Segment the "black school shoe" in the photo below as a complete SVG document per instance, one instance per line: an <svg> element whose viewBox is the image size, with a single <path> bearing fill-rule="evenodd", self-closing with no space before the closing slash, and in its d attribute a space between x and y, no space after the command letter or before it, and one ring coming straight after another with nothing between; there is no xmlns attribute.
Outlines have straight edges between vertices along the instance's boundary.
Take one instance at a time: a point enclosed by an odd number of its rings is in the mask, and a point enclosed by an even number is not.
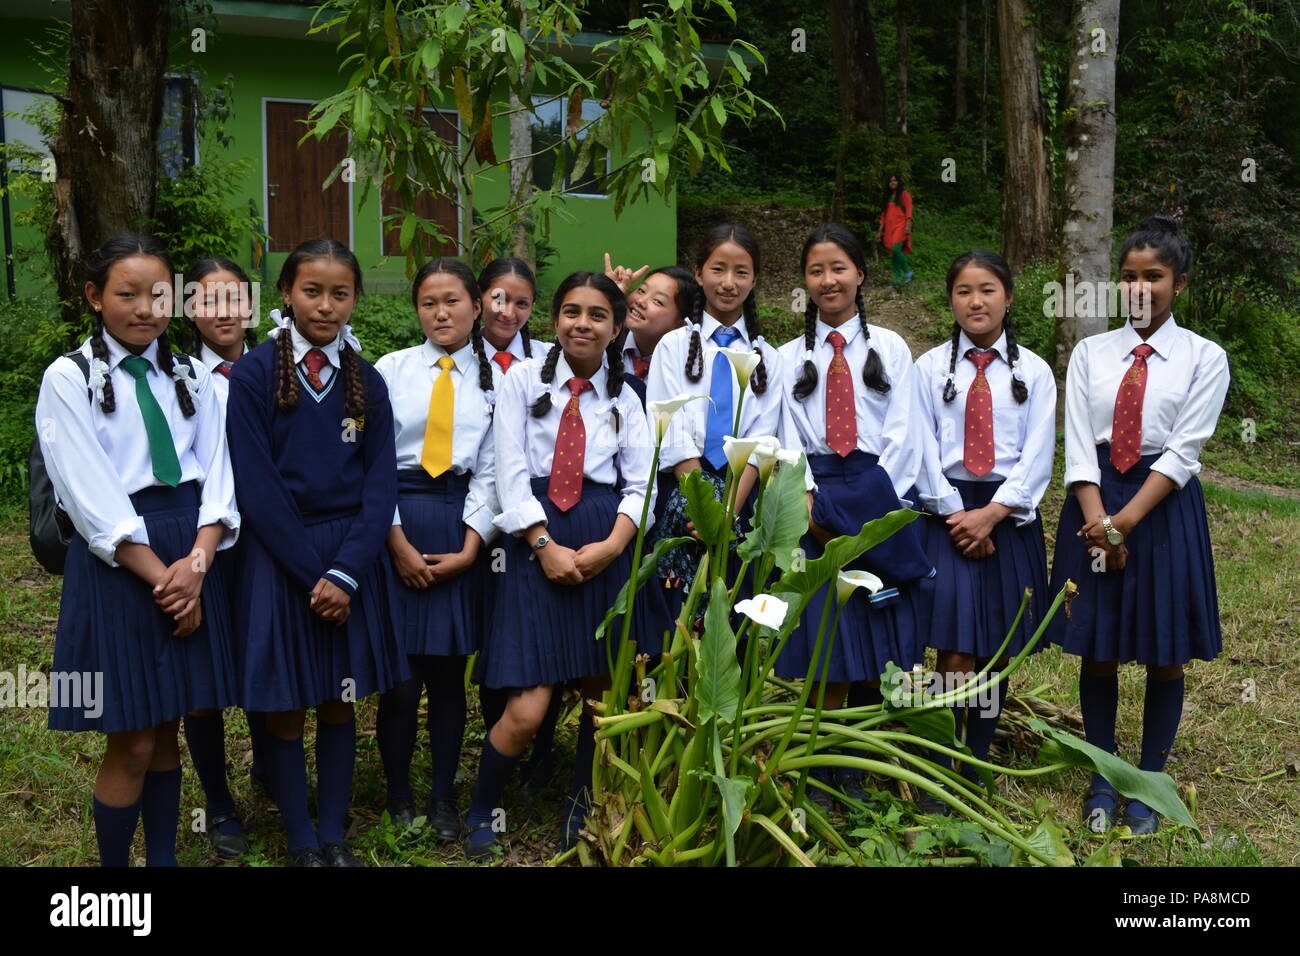
<svg viewBox="0 0 1300 956"><path fill-rule="evenodd" d="M250 852L251 847L246 837L240 832L233 834L222 834L219 830L220 825L232 820L240 822L236 813L221 813L213 816L207 823L207 836L212 847L219 857L228 860L233 860Z"/></svg>
<svg viewBox="0 0 1300 956"><path fill-rule="evenodd" d="M1104 834L1115 826L1120 799L1119 793L1111 787L1100 786L1090 788L1085 796L1082 809L1082 816L1088 830L1093 833ZM1109 806L1105 805L1108 798Z"/></svg>
<svg viewBox="0 0 1300 956"><path fill-rule="evenodd" d="M366 865L351 852L350 847L345 843L330 843L325 845L322 852L326 865L335 868L361 868Z"/></svg>
<svg viewBox="0 0 1300 956"><path fill-rule="evenodd" d="M414 805L410 798L395 798L389 797L386 801L386 806L392 825L401 828L411 827L415 819Z"/></svg>
<svg viewBox="0 0 1300 956"><path fill-rule="evenodd" d="M449 799L430 799L426 810L427 824L442 840L451 841L460 839L462 831L462 825L456 801Z"/></svg>
<svg viewBox="0 0 1300 956"><path fill-rule="evenodd" d="M320 850L313 848L306 848L290 855L288 863L290 867L324 868L329 866Z"/></svg>
<svg viewBox="0 0 1300 956"><path fill-rule="evenodd" d="M1160 822L1160 814L1152 809L1148 815L1138 815L1131 812L1132 801L1126 807L1123 819L1124 825L1128 827L1134 836L1142 836L1154 834L1158 831Z"/></svg>

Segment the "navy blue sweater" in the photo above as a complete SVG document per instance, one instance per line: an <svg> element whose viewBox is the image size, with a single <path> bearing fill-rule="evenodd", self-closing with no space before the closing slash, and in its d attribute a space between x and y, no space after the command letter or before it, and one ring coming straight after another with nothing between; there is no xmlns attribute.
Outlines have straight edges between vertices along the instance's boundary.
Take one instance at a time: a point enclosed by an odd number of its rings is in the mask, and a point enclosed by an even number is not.
<svg viewBox="0 0 1300 956"><path fill-rule="evenodd" d="M336 369L319 404L300 379L298 405L290 411L279 410L275 398L276 341L270 339L252 350L232 367L227 414L227 433L244 533L253 533L295 582L308 594L329 571L328 579L352 595L358 581L381 556L397 504L394 428L386 384L370 363L358 358L365 386L368 409L356 429L347 428L344 374ZM337 554L318 554L306 536L302 515L309 512L355 512L352 525Z"/></svg>

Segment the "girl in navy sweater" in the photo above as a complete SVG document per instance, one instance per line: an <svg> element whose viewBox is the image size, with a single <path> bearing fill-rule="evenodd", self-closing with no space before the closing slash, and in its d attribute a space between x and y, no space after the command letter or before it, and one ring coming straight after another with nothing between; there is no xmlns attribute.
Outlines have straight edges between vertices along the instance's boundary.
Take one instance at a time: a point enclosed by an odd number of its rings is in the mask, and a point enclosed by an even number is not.
<svg viewBox="0 0 1300 956"><path fill-rule="evenodd" d="M293 866L361 866L343 842L356 753L353 702L372 693L386 691L410 675L396 635L389 595L393 575L384 547L397 503L394 437L391 408L383 378L361 357L347 322L363 283L354 254L336 240L316 239L301 243L284 263L278 282L286 310L271 313L279 328L232 369L228 425L238 496L245 504L250 540L241 568L239 636L242 643L241 688L245 710L267 712L268 766L273 797L281 809ZM305 710L316 707L319 835L309 819L303 737Z"/></svg>

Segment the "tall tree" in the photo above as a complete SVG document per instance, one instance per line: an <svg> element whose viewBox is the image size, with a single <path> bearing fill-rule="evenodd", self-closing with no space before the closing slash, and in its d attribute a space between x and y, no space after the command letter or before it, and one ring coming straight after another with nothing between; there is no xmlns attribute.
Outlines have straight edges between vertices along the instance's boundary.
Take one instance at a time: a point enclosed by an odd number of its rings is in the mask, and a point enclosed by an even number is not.
<svg viewBox="0 0 1300 956"><path fill-rule="evenodd" d="M967 0L960 0L957 26L954 77L954 120L959 122L967 112L965 89L965 77L968 70L968 15Z"/></svg>
<svg viewBox="0 0 1300 956"><path fill-rule="evenodd" d="M987 191L988 183L988 82L990 51L990 23L989 0L982 0L982 56L980 112L981 135L980 146L981 192Z"/></svg>
<svg viewBox="0 0 1300 956"><path fill-rule="evenodd" d="M1046 128L1039 84L1038 32L1033 21L1029 0L998 0L998 32L1003 131L1005 144L1002 213L1003 235L1003 254L1013 266L1049 256L1052 234L1051 189L1046 142Z"/></svg>
<svg viewBox="0 0 1300 956"><path fill-rule="evenodd" d="M896 7L897 94L897 111L899 131L906 143L908 120L908 33L905 0L898 0Z"/></svg>
<svg viewBox="0 0 1300 956"><path fill-rule="evenodd" d="M877 52L872 18L869 4L855 0L828 0L827 5L840 108L840 144L837 155L835 192L832 207L832 216L837 219L843 215L845 169L848 159L846 146L858 131L865 129L881 131L885 121L885 88Z"/></svg>
<svg viewBox="0 0 1300 956"><path fill-rule="evenodd" d="M1068 123L1065 177L1065 215L1062 250L1062 275L1073 274L1074 283L1092 283L1095 291L1110 279L1116 126L1114 99L1120 0L1075 0L1072 32L1074 53L1068 87ZM1064 309L1057 320L1057 344L1056 367L1063 372L1074 345L1083 337L1107 330L1106 304L1098 294L1089 298L1096 307L1074 315L1075 309Z"/></svg>
<svg viewBox="0 0 1300 956"><path fill-rule="evenodd" d="M59 127L49 146L55 163L54 214L45 239L69 336L78 328L83 312L80 266L86 255L116 233L133 228L155 216L158 161L157 140L162 111L171 19L167 0L124 0L118 3L80 2L71 4L67 90L59 99L63 111Z"/></svg>

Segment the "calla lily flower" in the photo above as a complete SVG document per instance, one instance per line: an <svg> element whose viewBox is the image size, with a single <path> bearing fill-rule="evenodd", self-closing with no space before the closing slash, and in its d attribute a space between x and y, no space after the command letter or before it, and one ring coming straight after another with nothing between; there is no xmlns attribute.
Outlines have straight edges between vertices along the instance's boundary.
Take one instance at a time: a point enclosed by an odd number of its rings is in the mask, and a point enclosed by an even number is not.
<svg viewBox="0 0 1300 956"><path fill-rule="evenodd" d="M654 430L656 441L662 441L672 418L685 404L698 399L706 399L707 396L700 394L681 394L671 399L658 401L651 401L647 403L647 412Z"/></svg>
<svg viewBox="0 0 1300 956"><path fill-rule="evenodd" d="M744 614L757 624L774 629L779 629L785 620L789 607L788 603L770 594L759 594L751 598L737 602L734 607L735 611Z"/></svg>
<svg viewBox="0 0 1300 956"><path fill-rule="evenodd" d="M729 347L719 349L727 358L735 371L738 380L741 386L742 391L747 388L750 376L761 360L761 356L759 352L748 349Z"/></svg>
<svg viewBox="0 0 1300 956"><path fill-rule="evenodd" d="M758 446L759 442L755 439L739 439L733 436L724 436L724 452L729 462L731 470L738 478L743 471L750 457Z"/></svg>
<svg viewBox="0 0 1300 956"><path fill-rule="evenodd" d="M759 436L755 439L758 443L754 453L757 458L757 465L761 481L766 482L778 460L777 455L782 450L778 440L772 435Z"/></svg>
<svg viewBox="0 0 1300 956"><path fill-rule="evenodd" d="M863 587L867 588L870 594L874 594L884 587L883 581L875 575L863 570L840 571L836 584L837 599L842 606L847 601L855 589Z"/></svg>

